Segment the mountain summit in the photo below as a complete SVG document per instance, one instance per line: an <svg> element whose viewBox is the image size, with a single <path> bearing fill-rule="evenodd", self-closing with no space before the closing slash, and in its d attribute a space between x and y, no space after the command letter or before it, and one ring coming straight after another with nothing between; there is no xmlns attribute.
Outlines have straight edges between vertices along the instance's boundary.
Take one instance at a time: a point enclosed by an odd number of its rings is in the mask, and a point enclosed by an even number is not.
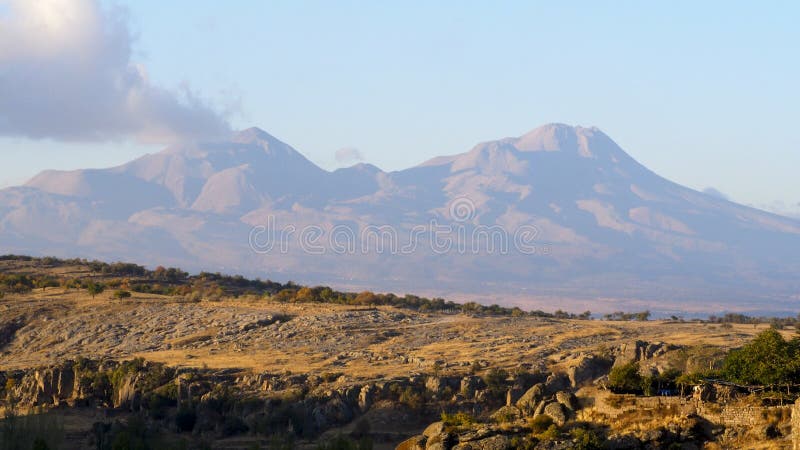
<svg viewBox="0 0 800 450"><path fill-rule="evenodd" d="M420 291L534 306L553 305L553 301L591 303L603 298L608 307L656 302L664 309L720 309L792 310L800 297L800 222L750 208L674 184L640 165L599 129L549 124L517 137L481 143L466 153L433 159L421 165L389 174L365 163L331 172L319 168L290 146L258 128L243 130L225 141L180 144L107 170L43 171L24 186L0 190L0 243L7 252L131 260L151 265L166 264L328 284L357 289Z"/></svg>

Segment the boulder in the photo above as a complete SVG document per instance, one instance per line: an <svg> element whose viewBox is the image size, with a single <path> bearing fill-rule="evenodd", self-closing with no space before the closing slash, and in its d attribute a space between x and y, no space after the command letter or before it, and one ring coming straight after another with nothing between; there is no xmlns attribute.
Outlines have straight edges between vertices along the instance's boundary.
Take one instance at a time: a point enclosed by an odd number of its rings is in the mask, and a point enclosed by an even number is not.
<svg viewBox="0 0 800 450"><path fill-rule="evenodd" d="M491 436L496 433L492 429L485 425L472 429L464 433L459 434L457 438L458 442L462 443L474 441L478 441L487 437Z"/></svg>
<svg viewBox="0 0 800 450"><path fill-rule="evenodd" d="M425 450L427 438L421 435L419 435L408 439L400 443L396 448L396 450Z"/></svg>
<svg viewBox="0 0 800 450"><path fill-rule="evenodd" d="M522 417L522 412L517 408L513 406L503 406L491 415L491 419L497 422L510 422L518 420Z"/></svg>
<svg viewBox="0 0 800 450"><path fill-rule="evenodd" d="M575 412L578 408L578 404L577 399L572 393L564 391L558 391L555 396L556 401L565 407L569 412Z"/></svg>
<svg viewBox="0 0 800 450"><path fill-rule="evenodd" d="M552 402L547 404L544 408L543 413L553 419L554 424L558 426L563 426L566 422L568 418L568 414L564 407L560 403L556 402Z"/></svg>
<svg viewBox="0 0 800 450"><path fill-rule="evenodd" d="M633 450L641 448L641 442L634 436L630 434L623 434L621 435L612 435L608 437L603 447L610 450Z"/></svg>
<svg viewBox="0 0 800 450"><path fill-rule="evenodd" d="M426 444L426 450L449 450L452 446L452 439L450 435L446 433L442 433L432 436L428 437Z"/></svg>
<svg viewBox="0 0 800 450"><path fill-rule="evenodd" d="M443 421L438 421L432 423L426 427L422 434L424 436L430 439L435 436L443 434L445 431L445 425Z"/></svg>
<svg viewBox="0 0 800 450"><path fill-rule="evenodd" d="M506 450L511 448L511 444L508 438L502 435L497 435L476 441L472 441L464 443L461 443L453 447L453 450Z"/></svg>
<svg viewBox="0 0 800 450"><path fill-rule="evenodd" d="M516 406L524 413L529 414L533 412L536 406L543 398L543 384L536 384L525 392L516 402Z"/></svg>
<svg viewBox="0 0 800 450"><path fill-rule="evenodd" d="M544 409L548 402L545 400L540 400L535 409L533 413L534 417L539 415L543 413Z"/></svg>

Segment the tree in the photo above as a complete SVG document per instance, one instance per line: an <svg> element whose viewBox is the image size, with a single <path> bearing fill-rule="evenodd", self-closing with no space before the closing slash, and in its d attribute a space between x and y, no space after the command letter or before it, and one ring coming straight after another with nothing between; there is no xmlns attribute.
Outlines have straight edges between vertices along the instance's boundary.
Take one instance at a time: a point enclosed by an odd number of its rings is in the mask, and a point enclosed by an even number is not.
<svg viewBox="0 0 800 450"><path fill-rule="evenodd" d="M297 291L294 297L294 301L299 302L311 302L316 301L316 297L315 293L311 288L307 287L303 287Z"/></svg>
<svg viewBox="0 0 800 450"><path fill-rule="evenodd" d="M91 295L93 299L99 294L103 292L105 288L102 284L96 283L92 281L89 281L86 286L87 292Z"/></svg>
<svg viewBox="0 0 800 450"><path fill-rule="evenodd" d="M487 389L492 395L497 396L503 395L507 389L507 384L508 372L502 368L492 367L483 377L483 382L487 385Z"/></svg>
<svg viewBox="0 0 800 450"><path fill-rule="evenodd" d="M354 299L353 303L357 305L372 305L377 303L378 297L373 292L365 291L358 294Z"/></svg>
<svg viewBox="0 0 800 450"><path fill-rule="evenodd" d="M614 367L609 374L609 385L613 391L625 393L635 393L640 391L644 382L639 372L639 368L637 362L631 362L626 364Z"/></svg>
<svg viewBox="0 0 800 450"><path fill-rule="evenodd" d="M722 373L725 378L736 383L747 384L774 385L790 383L799 372L798 356L799 340L786 341L777 330L771 328L762 332L751 342L740 349L731 351L724 361Z"/></svg>

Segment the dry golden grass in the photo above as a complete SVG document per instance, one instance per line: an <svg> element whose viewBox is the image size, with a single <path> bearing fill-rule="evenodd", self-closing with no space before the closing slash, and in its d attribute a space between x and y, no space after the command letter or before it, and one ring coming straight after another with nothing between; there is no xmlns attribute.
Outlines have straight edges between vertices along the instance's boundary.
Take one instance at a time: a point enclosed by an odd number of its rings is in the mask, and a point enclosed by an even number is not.
<svg viewBox="0 0 800 450"><path fill-rule="evenodd" d="M401 376L430 370L434 360L444 361L444 373L466 373L474 360L488 360L493 365L511 369L523 364L561 363L567 356L583 351L596 351L636 339L690 346L710 346L724 349L741 346L768 325L737 325L727 328L698 323L585 321L498 317L479 318L460 315L427 315L386 307L377 308L374 313L347 306L324 304L278 304L250 297L213 302L188 303L174 298L136 293L128 300L113 300L109 291L91 299L84 291L50 288L25 295L9 295L0 301L0 314L5 318L24 316L28 325L17 333L17 338L0 353L0 369L22 368L59 362L60 359L87 356L123 359L138 356L172 365L219 368L239 368L257 371L340 372L353 377ZM129 327L124 338L149 331L142 325L154 311L176 320L191 331L166 338L145 348L104 343L102 333L89 334L82 340L80 334L108 323L117 323ZM223 331L214 321L229 323L239 315L280 314L294 317L289 323L294 334L281 333L280 338L270 329L215 343ZM321 318L325 320L300 327L303 318ZM370 314L380 314L388 319L362 320ZM69 331L77 326L78 336L69 337ZM59 330L56 335L36 330ZM398 363L398 357L406 357L410 362ZM392 314L406 319L391 319ZM169 335L171 329L158 331ZM186 318L187 310L195 315Z"/></svg>

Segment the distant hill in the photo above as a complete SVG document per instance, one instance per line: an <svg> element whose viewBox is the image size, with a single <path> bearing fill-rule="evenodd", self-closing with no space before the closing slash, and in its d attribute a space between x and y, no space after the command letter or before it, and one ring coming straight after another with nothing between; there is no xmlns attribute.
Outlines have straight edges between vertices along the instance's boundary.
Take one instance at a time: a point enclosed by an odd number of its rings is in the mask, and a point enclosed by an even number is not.
<svg viewBox="0 0 800 450"><path fill-rule="evenodd" d="M672 183L642 166L599 130L551 123L522 136L482 143L463 154L441 157L402 171L386 172L365 163L331 172L323 170L288 145L256 127L240 132L226 142L184 143L113 168L71 171L44 171L22 186L0 190L0 252L133 261L152 266L165 265L325 284L344 288L413 292L535 308L557 304L571 310L641 309L716 312L727 310L786 312L797 310L800 295L800 221L757 210Z"/></svg>

